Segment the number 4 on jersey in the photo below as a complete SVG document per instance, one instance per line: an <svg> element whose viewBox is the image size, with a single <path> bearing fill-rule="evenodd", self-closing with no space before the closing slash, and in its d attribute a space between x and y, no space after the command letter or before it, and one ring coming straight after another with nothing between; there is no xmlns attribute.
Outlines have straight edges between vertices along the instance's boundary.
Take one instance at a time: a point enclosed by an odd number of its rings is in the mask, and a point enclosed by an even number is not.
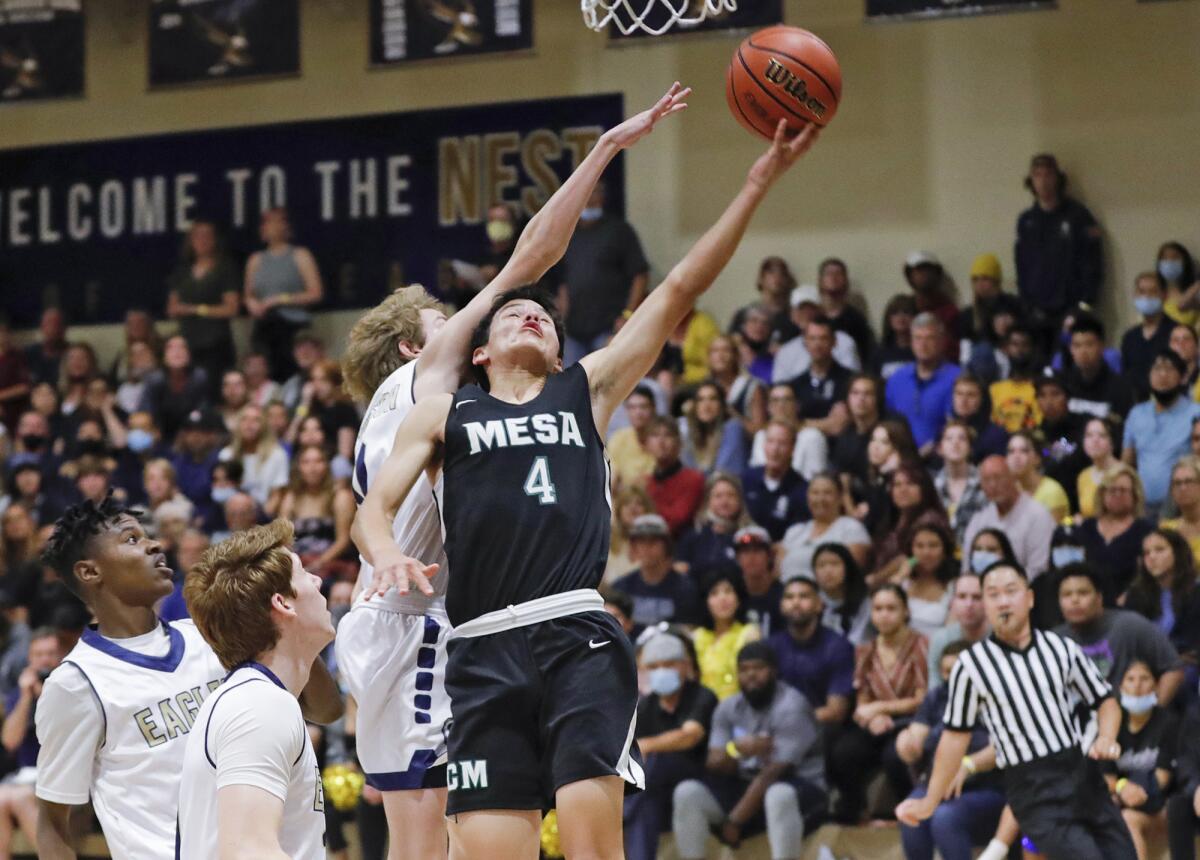
<svg viewBox="0 0 1200 860"><path fill-rule="evenodd" d="M524 492L530 496L539 496L539 504L546 505L557 503L557 491L550 478L547 458L543 456L537 456L533 463L524 484Z"/></svg>

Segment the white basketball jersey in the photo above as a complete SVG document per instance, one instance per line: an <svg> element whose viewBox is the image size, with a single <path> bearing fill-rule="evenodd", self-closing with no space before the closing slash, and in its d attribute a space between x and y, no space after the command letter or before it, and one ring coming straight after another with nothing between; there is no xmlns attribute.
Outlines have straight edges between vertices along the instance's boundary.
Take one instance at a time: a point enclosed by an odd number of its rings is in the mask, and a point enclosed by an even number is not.
<svg viewBox="0 0 1200 860"><path fill-rule="evenodd" d="M162 657L151 657L122 648L89 628L48 682L58 673L79 671L87 679L101 707L105 724L102 745L93 767L91 799L113 859L158 860L174 854L178 795L187 738L206 699L227 674L191 619L164 624L170 639L170 650Z"/></svg>
<svg viewBox="0 0 1200 860"><path fill-rule="evenodd" d="M427 597L414 588L403 597L393 589L383 596L371 598L372 605L409 613L423 613L432 608L443 608L448 575L441 519L435 500L435 489L423 473L400 507L393 524L393 536L402 552L427 564L439 564L439 569L432 582L434 597ZM356 442L354 471L352 483L356 498L360 503L369 490L371 479L376 476L392 450L397 430L415 403L414 389L417 361L413 360L398 368L378 387L364 416ZM364 589L373 580L373 567L362 558L359 583ZM439 474L436 488L440 491L442 479Z"/></svg>
<svg viewBox="0 0 1200 860"><path fill-rule="evenodd" d="M254 662L235 668L221 688L209 698L195 720L197 728L187 746L180 787L177 859L182 860L210 860L219 856L218 790L235 786L251 786L271 794L284 804L277 837L282 851L292 860L326 860L323 788L317 760L297 699L268 668Z"/></svg>

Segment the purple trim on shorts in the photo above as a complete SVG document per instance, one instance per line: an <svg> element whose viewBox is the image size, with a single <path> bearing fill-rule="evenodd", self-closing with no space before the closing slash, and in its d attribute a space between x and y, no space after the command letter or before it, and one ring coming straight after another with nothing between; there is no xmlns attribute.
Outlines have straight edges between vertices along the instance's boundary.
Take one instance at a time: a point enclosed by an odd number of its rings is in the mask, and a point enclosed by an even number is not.
<svg viewBox="0 0 1200 860"><path fill-rule="evenodd" d="M424 783L427 772L432 768L437 759L437 754L435 750L420 749L414 753L407 770L387 773L365 773L365 782L380 791L414 790L426 787Z"/></svg>

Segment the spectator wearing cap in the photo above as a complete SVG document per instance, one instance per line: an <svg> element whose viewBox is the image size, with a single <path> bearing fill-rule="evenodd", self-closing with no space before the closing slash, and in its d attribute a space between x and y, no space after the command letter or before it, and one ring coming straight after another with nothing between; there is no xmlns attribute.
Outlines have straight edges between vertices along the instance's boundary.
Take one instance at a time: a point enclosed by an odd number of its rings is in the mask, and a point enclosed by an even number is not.
<svg viewBox="0 0 1200 860"><path fill-rule="evenodd" d="M1137 405L1130 412L1124 428L1122 460L1137 469L1145 487L1147 512L1154 519L1167 497L1171 471L1177 461L1190 451L1190 434L1194 423L1200 419L1200 405L1185 396L1183 383L1186 367L1181 357L1168 348L1163 348L1151 366L1148 375L1151 399Z"/></svg>
<svg viewBox="0 0 1200 860"><path fill-rule="evenodd" d="M1088 416L1070 412L1067 388L1061 377L1052 373L1045 373L1035 381L1036 402L1042 418L1034 433L1040 438L1040 456L1046 477L1059 483L1065 491L1071 511L1079 511L1078 484L1079 475L1090 463L1083 446L1083 436Z"/></svg>
<svg viewBox="0 0 1200 860"><path fill-rule="evenodd" d="M221 438L225 431L225 424L217 414L207 409L196 409L188 414L177 437L176 450L170 460L176 471L179 489L196 507L201 514L206 516L213 504L211 497L212 485L211 476L213 468L219 460Z"/></svg>
<svg viewBox="0 0 1200 860"><path fill-rule="evenodd" d="M775 655L781 679L799 691L814 708L814 717L824 726L834 728L843 725L850 712L850 704L853 697L854 647L846 637L823 623L824 603L817 581L809 576L800 576L789 580L784 587L780 604L785 627L771 635L767 641Z"/></svg>
<svg viewBox="0 0 1200 860"><path fill-rule="evenodd" d="M1034 381L1037 371L1033 331L1021 324L1014 324L1007 333L998 356L1002 378L989 386L989 394L992 405L992 421L1009 433L1036 426L1042 417L1037 409Z"/></svg>
<svg viewBox="0 0 1200 860"><path fill-rule="evenodd" d="M739 692L722 702L715 711L708 746L706 779L682 781L674 792L673 831L681 860L697 860L706 856L706 841L713 831L721 842L735 849L747 835L766 830L772 857L791 858L801 854L806 823L825 813L827 800L821 739L809 701L787 684L779 683L774 652L762 642L751 643L742 648L737 660Z"/></svg>
<svg viewBox="0 0 1200 860"><path fill-rule="evenodd" d="M646 514L637 518L630 530L630 540L633 553L640 563L637 569L614 582L612 588L630 596L633 601L633 622L647 627L666 622L693 625L699 623L701 616L700 598L696 585L689 577L674 570L671 548L671 536L666 520L657 514Z"/></svg>
<svg viewBox="0 0 1200 860"><path fill-rule="evenodd" d="M796 440L796 428L782 421L772 419L764 430L764 466L749 468L742 478L746 508L752 520L767 531L772 541L779 541L792 524L810 518L807 503L807 485L803 477L791 467Z"/></svg>
<svg viewBox="0 0 1200 860"><path fill-rule="evenodd" d="M974 300L960 311L959 324L960 328L959 363L984 379L994 381L999 375L996 355L1007 333L995 325L997 318L1003 315L1015 320L1021 319L1022 315L1019 299L1002 291L1002 271L1000 261L994 254L986 253L976 257L969 272Z"/></svg>
<svg viewBox="0 0 1200 860"><path fill-rule="evenodd" d="M1112 369L1105 357L1105 327L1095 316L1078 314L1070 330L1069 350L1071 359L1070 366L1063 371L1062 380L1069 399L1070 412L1102 418L1112 416L1119 421L1123 421L1134 404L1134 391L1128 380Z"/></svg>
<svg viewBox="0 0 1200 860"><path fill-rule="evenodd" d="M1136 276L1134 283L1134 305L1142 321L1125 331L1121 343L1121 357L1122 371L1133 386L1139 399L1144 399L1149 393L1147 379L1152 365L1163 350L1169 347L1170 335L1175 323L1164 311L1166 291L1154 272L1144 272Z"/></svg>
<svg viewBox="0 0 1200 860"><path fill-rule="evenodd" d="M984 529L997 529L1009 536L1015 559L1033 580L1045 571L1049 565L1049 549L1056 525L1050 513L1019 486L1004 457L993 455L985 459L980 466L980 482L990 503L971 519L963 539L963 547L973 547L975 535ZM963 572L970 572L970 557L967 553L963 560Z"/></svg>
<svg viewBox="0 0 1200 860"><path fill-rule="evenodd" d="M931 450L943 425L952 410L954 381L960 373L957 366L946 362L944 355L945 325L940 317L924 311L912 321L912 346L914 361L898 370L888 379L886 387L886 403L889 410L907 419L915 442L922 453Z"/></svg>
<svg viewBox="0 0 1200 860"><path fill-rule="evenodd" d="M829 319L837 332L846 334L852 339L858 356L864 366L871 360L875 345L875 337L867 318L861 310L849 302L850 284L847 267L844 261L835 257L829 257L822 261L818 268L818 288L820 292L820 310ZM839 362L848 367L853 366L839 357Z"/></svg>
<svg viewBox="0 0 1200 860"><path fill-rule="evenodd" d="M943 338L940 347L947 362L957 362L959 353L959 311L953 300L953 287L942 265L936 256L929 251L911 251L905 261L903 272L906 281L913 292L917 315L930 312L942 322Z"/></svg>
<svg viewBox="0 0 1200 860"><path fill-rule="evenodd" d="M678 538L693 521L703 499L705 484L704 472L684 466L681 459L682 439L677 421L665 416L654 416L647 426L645 449L654 459L654 469L646 481L646 487L657 512L667 522L672 538Z"/></svg>
<svg viewBox="0 0 1200 860"><path fill-rule="evenodd" d="M775 558L769 534L760 526L752 525L741 528L735 533L733 541L736 564L741 572L746 591L747 621L758 626L764 637L784 626L781 611L781 601L783 590L775 568Z"/></svg>
<svg viewBox="0 0 1200 860"><path fill-rule="evenodd" d="M639 667L648 677L650 692L638 700L636 737L643 757L646 782L645 790L631 795L625 800L624 815L625 856L629 860L655 860L661 833L669 829L672 818L672 797L676 786L685 780L703 778L708 738L718 701L713 692L695 680L695 669L682 640L669 632L655 634L644 644L639 655Z"/></svg>
<svg viewBox="0 0 1200 860"><path fill-rule="evenodd" d="M1019 215L1017 222L1015 252L1018 290L1022 301L1035 313L1035 322L1050 333L1057 330L1059 319L1070 306L1079 302L1096 303L1103 278L1103 256L1100 228L1092 214L1081 203L1066 195L1067 177L1052 154L1038 154L1032 158L1025 185L1035 198L1033 205Z"/></svg>
<svg viewBox="0 0 1200 860"><path fill-rule="evenodd" d="M818 317L827 319L833 332L832 359L836 364L856 372L861 369L860 353L854 339L847 332L837 330L832 320L821 313L821 296L815 286L805 284L797 287L791 293L791 319L801 333L783 344L776 352L772 369L772 383L789 382L809 370L813 360L806 344L806 333L809 322Z"/></svg>

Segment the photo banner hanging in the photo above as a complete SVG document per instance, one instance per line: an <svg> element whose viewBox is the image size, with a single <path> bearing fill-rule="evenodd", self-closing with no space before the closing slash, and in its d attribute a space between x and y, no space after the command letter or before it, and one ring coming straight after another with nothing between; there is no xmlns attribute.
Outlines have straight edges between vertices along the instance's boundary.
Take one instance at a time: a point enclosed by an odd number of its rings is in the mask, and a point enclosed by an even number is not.
<svg viewBox="0 0 1200 860"><path fill-rule="evenodd" d="M390 289L411 281L436 286L440 260L478 261L489 248L485 227L490 204L509 203L523 220L536 213L605 131L623 119L623 96L612 94L329 119L0 151L0 308L19 327L35 326L43 304L65 307L73 323L116 322L131 306L162 313L166 299L165 279L179 260L184 234L196 219L212 220L238 264L259 247L259 213L277 206L287 207L297 243L312 249L325 281L325 308L353 308L375 305ZM608 210L624 213L623 159L619 156L605 172Z"/></svg>
<svg viewBox="0 0 1200 860"><path fill-rule="evenodd" d="M149 85L158 87L298 74L300 69L299 0L151 0L149 23Z"/></svg>
<svg viewBox="0 0 1200 860"><path fill-rule="evenodd" d="M372 65L385 66L412 61L529 50L533 45L533 0L370 0L370 56Z"/></svg>
<svg viewBox="0 0 1200 860"><path fill-rule="evenodd" d="M1007 12L1053 9L1057 7L1057 0L866 0L866 17L870 20L896 20L966 16Z"/></svg>
<svg viewBox="0 0 1200 860"><path fill-rule="evenodd" d="M0 0L0 103L82 96L84 90L84 23L81 0Z"/></svg>
<svg viewBox="0 0 1200 860"><path fill-rule="evenodd" d="M613 23L609 25L610 44L626 44L639 43L648 38L661 38L702 33L719 34L726 32L753 30L781 23L783 19L783 0L739 0L738 10L730 12L722 12L716 15L709 14L702 23L687 25L677 22L660 37L651 37L649 33L637 31L625 36ZM659 1L645 21L648 26L658 28L667 22L669 13L667 7ZM689 6L687 17L695 16L708 0L667 0L671 3L687 2ZM645 1L635 0L635 5Z"/></svg>

